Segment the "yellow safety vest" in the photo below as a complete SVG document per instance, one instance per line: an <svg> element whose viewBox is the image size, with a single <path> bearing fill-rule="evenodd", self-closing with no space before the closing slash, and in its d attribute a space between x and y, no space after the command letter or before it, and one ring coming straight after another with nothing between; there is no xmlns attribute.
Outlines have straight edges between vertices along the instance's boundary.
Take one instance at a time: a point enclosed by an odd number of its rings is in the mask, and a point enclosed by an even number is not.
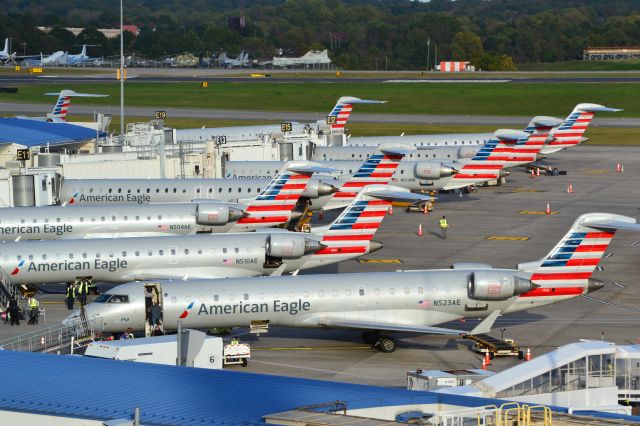
<svg viewBox="0 0 640 426"><path fill-rule="evenodd" d="M28 304L30 309L31 308L38 308L39 304L39 302L34 298L30 298Z"/></svg>
<svg viewBox="0 0 640 426"><path fill-rule="evenodd" d="M440 227L443 228L448 228L448 224L446 219L440 219Z"/></svg>

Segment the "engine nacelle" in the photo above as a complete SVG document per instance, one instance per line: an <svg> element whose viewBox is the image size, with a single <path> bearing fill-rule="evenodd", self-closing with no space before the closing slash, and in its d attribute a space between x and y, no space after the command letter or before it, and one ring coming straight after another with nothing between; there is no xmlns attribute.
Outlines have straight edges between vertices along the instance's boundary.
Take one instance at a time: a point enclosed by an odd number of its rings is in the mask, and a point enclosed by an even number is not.
<svg viewBox="0 0 640 426"><path fill-rule="evenodd" d="M203 204L197 204L195 216L196 220L196 224L206 226L220 226L228 223L233 222L245 217L245 213L240 209L221 203L205 203Z"/></svg>
<svg viewBox="0 0 640 426"><path fill-rule="evenodd" d="M480 146L472 147L474 146L465 146L467 147L462 147L458 149L457 157L458 159L462 159L473 158L481 148Z"/></svg>
<svg viewBox="0 0 640 426"><path fill-rule="evenodd" d="M266 243L266 255L273 258L290 259L294 259L299 258L307 254L315 253L316 252L325 246L319 241L308 238L302 235L296 235L288 233L276 233L268 235Z"/></svg>
<svg viewBox="0 0 640 426"><path fill-rule="evenodd" d="M317 179L311 179L308 183L307 187L303 191L301 196L304 197L314 199L324 196L332 194L340 190L334 186L330 184L325 183Z"/></svg>
<svg viewBox="0 0 640 426"><path fill-rule="evenodd" d="M414 172L417 178L424 179L438 179L451 176L456 172L452 167L445 165L438 161L421 161L416 163Z"/></svg>
<svg viewBox="0 0 640 426"><path fill-rule="evenodd" d="M538 287L529 280L512 274L508 272L495 270L497 271L476 271L468 275L467 291L470 299L482 301L502 301L524 293Z"/></svg>

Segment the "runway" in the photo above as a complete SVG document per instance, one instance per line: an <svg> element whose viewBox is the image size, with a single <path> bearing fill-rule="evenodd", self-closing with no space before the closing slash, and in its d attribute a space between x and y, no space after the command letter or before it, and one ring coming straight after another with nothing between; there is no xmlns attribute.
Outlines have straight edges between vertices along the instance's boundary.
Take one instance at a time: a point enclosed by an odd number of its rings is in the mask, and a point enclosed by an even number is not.
<svg viewBox="0 0 640 426"><path fill-rule="evenodd" d="M315 273L392 271L402 269L446 268L457 262L476 262L511 268L518 263L539 259L549 251L567 231L578 215L589 212L611 212L635 217L639 216L640 147L581 146L551 156L546 163L567 171L567 176L543 176L533 179L527 174L516 169L503 186L484 188L466 196L440 194L434 212L428 214L412 213L396 208L393 216L387 216L375 238L384 244L382 250L364 257L368 259L400 259L402 263L362 263L352 261L304 272ZM290 376L399 387L406 386L406 370L480 368L481 357L469 349L471 342L446 336L425 336L398 334L399 349L391 354L384 354L363 345L358 332L342 330L314 330L273 327L260 338L240 330L241 340L252 343L253 355L248 367L230 367L239 370ZM606 283L602 290L570 301L505 316L498 319L493 334L513 338L524 348L530 348L534 357L580 339L602 339L621 344L635 343L640 336L640 319L636 311L640 303L640 289L636 280L640 273L640 234L619 230L600 266L604 269L593 275ZM47 310L47 326L59 321L67 314L60 293L39 296ZM32 326L23 325L18 328L0 324L0 338L32 330ZM437 220L446 214L450 227L447 240L441 240L437 231ZM491 370L499 371L522 361L510 358L494 359ZM447 327L470 330L478 321L470 318L465 322L448 323ZM521 211L543 211L548 202L555 215L522 214ZM415 234L419 223L423 225L426 234L421 238ZM491 236L524 237L529 239L486 239ZM616 162L624 164L624 173L615 173ZM573 184L574 193L566 194L567 184ZM332 219L328 213L322 224Z"/></svg>
<svg viewBox="0 0 640 426"><path fill-rule="evenodd" d="M196 118L218 120L278 121L314 122L325 117L320 113L277 111L262 111L215 109L177 108L161 106L155 107L125 107L125 114L130 117L152 118L157 110L166 111L169 118ZM497 116L445 115L429 114L425 115L411 114L398 114L360 113L351 115L349 120L353 122L368 123L390 123L436 125L485 125L525 127L532 117L512 116ZM34 104L20 103L0 103L0 115L5 116L25 115L42 116L51 111L51 103ZM627 118L595 117L591 125L598 127L612 127L627 128L640 127L640 118ZM118 106L99 106L81 105L73 103L73 114L91 115L95 112L100 112L119 115L120 111Z"/></svg>

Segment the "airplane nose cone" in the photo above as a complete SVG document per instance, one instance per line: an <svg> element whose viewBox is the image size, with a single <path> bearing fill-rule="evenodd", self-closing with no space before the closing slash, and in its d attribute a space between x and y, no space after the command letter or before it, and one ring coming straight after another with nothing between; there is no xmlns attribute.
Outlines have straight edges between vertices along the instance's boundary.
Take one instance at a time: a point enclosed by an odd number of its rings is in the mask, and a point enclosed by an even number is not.
<svg viewBox="0 0 640 426"><path fill-rule="evenodd" d="M508 170L504 169L500 169L498 173L498 175L501 179L502 178L509 176L511 174Z"/></svg>
<svg viewBox="0 0 640 426"><path fill-rule="evenodd" d="M369 244L369 253L372 253L377 251L383 248L383 244L381 242L373 240L371 240Z"/></svg>
<svg viewBox="0 0 640 426"><path fill-rule="evenodd" d="M596 291L599 290L604 287L604 282L600 280L592 278L591 277L588 281L587 293L591 293Z"/></svg>

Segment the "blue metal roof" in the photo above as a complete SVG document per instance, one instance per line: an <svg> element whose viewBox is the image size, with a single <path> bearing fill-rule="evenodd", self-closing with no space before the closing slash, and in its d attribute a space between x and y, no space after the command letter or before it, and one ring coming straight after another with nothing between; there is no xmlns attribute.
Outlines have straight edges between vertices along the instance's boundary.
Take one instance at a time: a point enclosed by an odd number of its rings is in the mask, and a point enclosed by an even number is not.
<svg viewBox="0 0 640 426"><path fill-rule="evenodd" d="M66 123L51 123L43 121L15 118L0 118L0 144L15 143L29 147L70 143L96 138L96 131L91 129Z"/></svg>
<svg viewBox="0 0 640 426"><path fill-rule="evenodd" d="M148 364L83 357L7 351L0 351L0 365L4 366L2 373L2 390L0 394L0 409L101 420L131 417L135 407L141 409L141 424L177 425L234 424L262 423L263 416L294 409L302 406L343 400L350 409L392 405L442 403L463 406L481 406L505 402L490 399L323 381L275 376L227 370L212 370Z"/></svg>

